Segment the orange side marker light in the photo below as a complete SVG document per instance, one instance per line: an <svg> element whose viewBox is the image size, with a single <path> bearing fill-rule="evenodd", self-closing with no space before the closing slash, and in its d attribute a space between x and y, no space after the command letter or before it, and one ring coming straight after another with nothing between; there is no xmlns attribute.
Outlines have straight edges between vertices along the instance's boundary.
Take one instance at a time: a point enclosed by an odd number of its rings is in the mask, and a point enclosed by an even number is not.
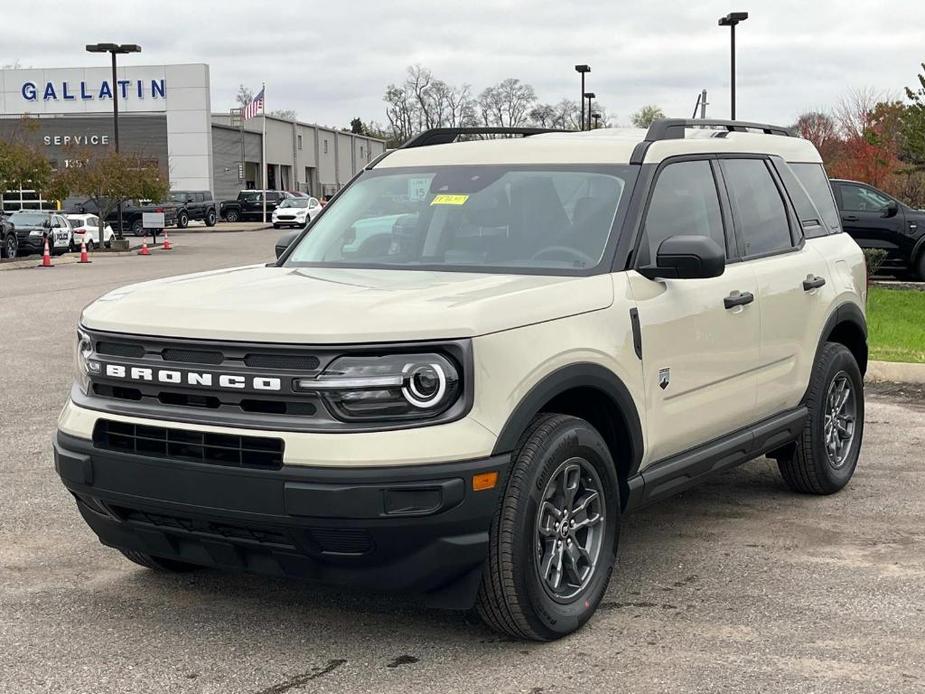
<svg viewBox="0 0 925 694"><path fill-rule="evenodd" d="M497 485L499 475L497 471L491 471L477 474L472 477L472 487L473 491L481 491L493 489Z"/></svg>

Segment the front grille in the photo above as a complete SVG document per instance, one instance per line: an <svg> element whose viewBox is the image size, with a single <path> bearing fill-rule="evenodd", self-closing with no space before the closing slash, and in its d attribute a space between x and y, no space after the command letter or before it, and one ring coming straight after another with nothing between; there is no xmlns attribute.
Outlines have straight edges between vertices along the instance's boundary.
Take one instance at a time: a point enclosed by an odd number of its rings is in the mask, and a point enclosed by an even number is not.
<svg viewBox="0 0 925 694"><path fill-rule="evenodd" d="M292 549L295 545L285 533L271 529L238 525L229 523L199 520L186 517L149 512L112 505L111 509L122 521L155 526L164 530L172 530L216 536L232 540L242 540Z"/></svg>
<svg viewBox="0 0 925 694"><path fill-rule="evenodd" d="M247 354L243 360L246 366L254 368L297 370L301 372L314 372L320 367L320 361L317 357L310 355L286 354Z"/></svg>
<svg viewBox="0 0 925 694"><path fill-rule="evenodd" d="M226 466L262 469L281 469L283 462L283 440L276 438L232 435L136 424L103 419L99 419L94 427L93 442L97 448L158 458Z"/></svg>
<svg viewBox="0 0 925 694"><path fill-rule="evenodd" d="M372 541L366 529L342 528L312 528L311 535L324 554L334 554L353 555L364 554L372 550Z"/></svg>
<svg viewBox="0 0 925 694"><path fill-rule="evenodd" d="M139 344L117 342L99 341L96 346L96 351L101 354L116 356L135 358L142 358L145 354L145 349L143 345Z"/></svg>
<svg viewBox="0 0 925 694"><path fill-rule="evenodd" d="M217 365L221 364L224 360L224 355L219 351L209 351L186 349L167 348L161 352L164 361L172 361L186 363L195 363Z"/></svg>

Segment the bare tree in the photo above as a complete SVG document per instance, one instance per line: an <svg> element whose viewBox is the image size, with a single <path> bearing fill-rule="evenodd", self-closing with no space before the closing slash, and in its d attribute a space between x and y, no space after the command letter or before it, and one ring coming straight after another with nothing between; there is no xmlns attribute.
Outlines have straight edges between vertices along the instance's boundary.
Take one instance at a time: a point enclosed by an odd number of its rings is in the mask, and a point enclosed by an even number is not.
<svg viewBox="0 0 925 694"><path fill-rule="evenodd" d="M254 96L253 90L240 83L235 99L235 102L240 106L245 106L253 100Z"/></svg>
<svg viewBox="0 0 925 694"><path fill-rule="evenodd" d="M515 78L508 78L493 86L486 88L479 96L478 101L482 119L486 126L509 127L525 126L531 109L536 102L536 95L532 86L524 83Z"/></svg>

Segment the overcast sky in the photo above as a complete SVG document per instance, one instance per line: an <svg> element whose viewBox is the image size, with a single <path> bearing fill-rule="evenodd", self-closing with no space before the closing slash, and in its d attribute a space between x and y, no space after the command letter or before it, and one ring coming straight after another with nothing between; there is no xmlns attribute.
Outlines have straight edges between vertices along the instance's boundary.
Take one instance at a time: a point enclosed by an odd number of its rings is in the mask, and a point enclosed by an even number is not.
<svg viewBox="0 0 925 694"><path fill-rule="evenodd" d="M267 82L268 109L294 109L304 121L346 126L352 117L384 122L382 95L388 82L400 82L408 64L423 64L448 83L471 83L474 91L511 76L533 85L542 102L578 97L577 62L592 65L588 86L622 125L643 104L658 104L671 116L690 116L699 89L708 88L711 117L729 116L729 29L717 27L717 17L730 11L748 11L751 17L737 29L739 118L790 124L799 112L830 106L850 89L870 87L899 96L904 86L913 84L925 56L925 0L700 0L693 2L614 0L549 1L523 0L469 0L449 2L418 0L364 0L292 2L177 0L83 0L79 2L3 2L0 64L19 62L25 67L96 66L103 57L83 53L85 42L108 41L142 44L144 53L125 59L136 64L204 62L211 66L213 111L229 109L239 83L255 88Z"/></svg>

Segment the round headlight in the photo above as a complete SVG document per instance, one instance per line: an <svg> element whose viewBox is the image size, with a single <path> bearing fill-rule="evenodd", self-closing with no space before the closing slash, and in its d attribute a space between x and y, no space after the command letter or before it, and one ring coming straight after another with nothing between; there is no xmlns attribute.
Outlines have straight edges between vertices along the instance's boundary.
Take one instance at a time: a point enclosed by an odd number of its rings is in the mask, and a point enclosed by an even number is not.
<svg viewBox="0 0 925 694"><path fill-rule="evenodd" d="M402 393L406 400L412 405L419 408L429 408L440 402L446 390L446 374L439 363L417 364L412 363L405 366L403 373L405 380L405 384L402 389Z"/></svg>

